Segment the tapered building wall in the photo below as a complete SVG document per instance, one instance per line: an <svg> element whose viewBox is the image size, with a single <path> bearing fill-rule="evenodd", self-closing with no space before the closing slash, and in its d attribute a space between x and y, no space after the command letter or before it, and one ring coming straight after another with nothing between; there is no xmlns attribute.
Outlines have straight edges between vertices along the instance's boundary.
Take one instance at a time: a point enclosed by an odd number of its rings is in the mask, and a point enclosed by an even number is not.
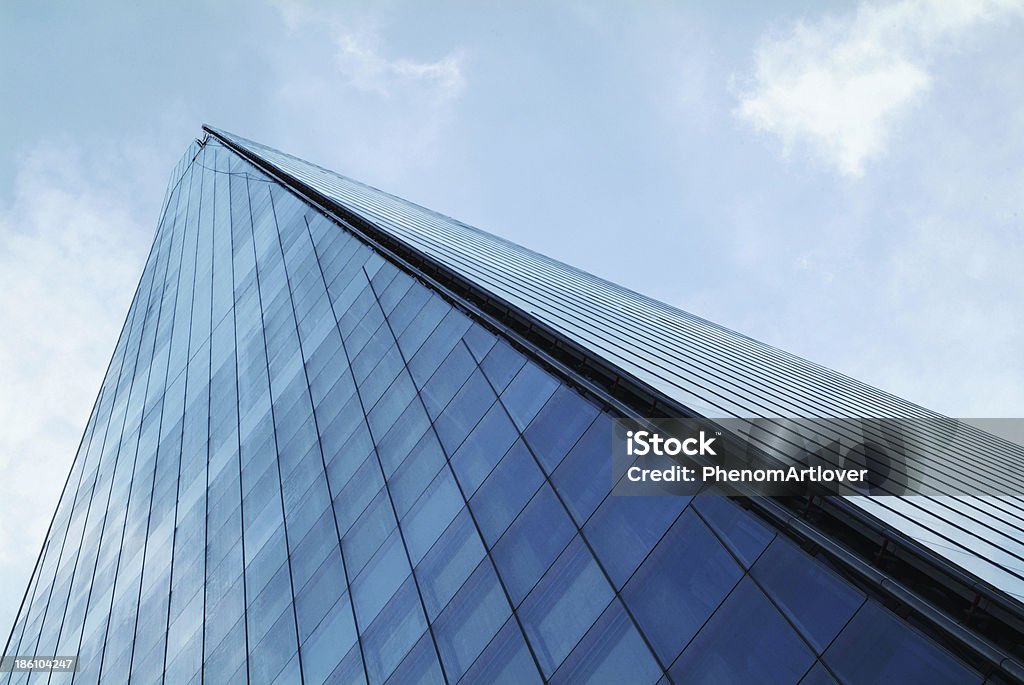
<svg viewBox="0 0 1024 685"><path fill-rule="evenodd" d="M9 655L80 655L78 673L0 673L0 682L281 683L559 682L980 683L983 677L821 561L727 498L612 497L609 404L522 350L497 327L472 316L213 139L191 148L174 174L155 242L6 650Z"/></svg>

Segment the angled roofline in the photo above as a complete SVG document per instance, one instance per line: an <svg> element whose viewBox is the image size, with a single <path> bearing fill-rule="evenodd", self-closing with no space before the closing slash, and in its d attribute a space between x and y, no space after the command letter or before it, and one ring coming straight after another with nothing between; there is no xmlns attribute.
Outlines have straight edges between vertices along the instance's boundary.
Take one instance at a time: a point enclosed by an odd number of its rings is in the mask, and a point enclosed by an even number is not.
<svg viewBox="0 0 1024 685"><path fill-rule="evenodd" d="M789 498L743 497L741 503L816 556L820 552L835 568L903 615L953 646L987 677L997 674L1014 682L1024 682L1024 659L1001 648L1000 643L1020 647L1024 642L1024 605L989 583L978 578L842 498ZM567 382L608 408L626 415L653 416L657 415L698 416L698 413L596 355L529 314L359 215L231 139L232 134L204 124L205 132L399 266L445 297L450 303L500 333ZM929 579L935 584L927 599L905 585L908 580L917 586ZM956 611L963 611L963 619L953 618Z"/></svg>

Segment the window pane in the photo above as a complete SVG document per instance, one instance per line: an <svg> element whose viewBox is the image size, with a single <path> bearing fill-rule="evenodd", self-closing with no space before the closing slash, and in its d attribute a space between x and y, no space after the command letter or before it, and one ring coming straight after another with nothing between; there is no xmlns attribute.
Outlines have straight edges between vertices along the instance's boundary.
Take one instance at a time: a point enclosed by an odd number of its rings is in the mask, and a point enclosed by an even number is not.
<svg viewBox="0 0 1024 685"><path fill-rule="evenodd" d="M600 503L611 490L612 484L612 474L610 453L611 437L611 422L607 416L601 415L593 422L584 435L571 450L552 475L552 480L557 490L564 498L569 511L579 525L583 525Z"/></svg>
<svg viewBox="0 0 1024 685"><path fill-rule="evenodd" d="M550 680L553 684L598 683L656 683L663 674L655 659L621 605L616 599L608 608Z"/></svg>
<svg viewBox="0 0 1024 685"><path fill-rule="evenodd" d="M301 647L303 672L306 683L321 683L337 666L341 657L356 641L356 632L350 604L347 596L333 604L327 615Z"/></svg>
<svg viewBox="0 0 1024 685"><path fill-rule="evenodd" d="M548 473L552 472L594 419L599 411L575 392L563 385L557 389L530 424L524 434L526 440Z"/></svg>
<svg viewBox="0 0 1024 685"><path fill-rule="evenodd" d="M530 654L524 638L514 619L510 618L498 634L486 648L467 673L463 681L468 684L505 685L516 685L542 682L536 666Z"/></svg>
<svg viewBox="0 0 1024 685"><path fill-rule="evenodd" d="M882 682L925 683L937 685L981 682L981 677L943 649L898 619L875 601L868 600L825 653L823 660L841 680L851 682Z"/></svg>
<svg viewBox="0 0 1024 685"><path fill-rule="evenodd" d="M452 466L466 495L471 496L489 474L491 470L518 437L518 432L500 403L494 403L486 414L452 458Z"/></svg>
<svg viewBox="0 0 1024 685"><path fill-rule="evenodd" d="M716 684L721 683L796 683L815 661L813 653L749 578L744 579L697 635L670 669L671 676L679 682ZM883 680L869 682L904 682Z"/></svg>
<svg viewBox="0 0 1024 685"><path fill-rule="evenodd" d="M402 583L410 574L407 559L396 529L353 583L351 592L360 626L366 626L377 616L381 609L390 599Z"/></svg>
<svg viewBox="0 0 1024 685"><path fill-rule="evenodd" d="M500 574L505 583L514 604L518 605L576 532L563 508L548 485L544 485L538 492L504 535L493 548L492 552Z"/></svg>
<svg viewBox="0 0 1024 685"><path fill-rule="evenodd" d="M434 625L435 633L448 678L455 682L466 671L511 614L511 610L499 583L490 560L485 559L440 615Z"/></svg>
<svg viewBox="0 0 1024 685"><path fill-rule="evenodd" d="M427 627L418 598L413 580L410 576L371 624L363 631L362 642L365 654L367 672L371 683L380 683L385 681L425 631Z"/></svg>
<svg viewBox="0 0 1024 685"><path fill-rule="evenodd" d="M727 497L717 496L698 496L694 501L695 507L705 521L748 569L753 564L775 536L775 533L762 524L751 514Z"/></svg>
<svg viewBox="0 0 1024 685"><path fill-rule="evenodd" d="M524 628L536 654L545 675L550 676L597 619L613 597L613 591L580 537L578 535L523 603L520 612Z"/></svg>
<svg viewBox="0 0 1024 685"><path fill-rule="evenodd" d="M739 580L742 574L741 568L694 513L686 510L626 585L622 595L664 664L670 663L698 630Z"/></svg>
<svg viewBox="0 0 1024 685"><path fill-rule="evenodd" d="M432 621L459 589L479 562L484 557L485 551L467 510L463 510L426 555L416 570L428 615Z"/></svg>
<svg viewBox="0 0 1024 685"><path fill-rule="evenodd" d="M537 414L558 386L558 381L536 364L528 361L502 393L502 400L516 425L520 430L524 430Z"/></svg>
<svg viewBox="0 0 1024 685"><path fill-rule="evenodd" d="M470 377L435 422L437 432L448 454L453 454L466 437L494 403L495 395L478 369Z"/></svg>
<svg viewBox="0 0 1024 685"><path fill-rule="evenodd" d="M472 498L470 504L485 541L490 545L494 544L524 507L543 482L543 475L522 440L515 443Z"/></svg>
<svg viewBox="0 0 1024 685"><path fill-rule="evenodd" d="M819 653L828 646L864 601L864 595L837 576L829 569L800 550L792 543L782 538L777 538L764 553L753 568L752 575Z"/></svg>
<svg viewBox="0 0 1024 685"><path fill-rule="evenodd" d="M440 685L445 682L442 673L432 638L426 631L387 681L388 685Z"/></svg>
<svg viewBox="0 0 1024 685"><path fill-rule="evenodd" d="M644 497L608 497L586 525L584 532L616 587L621 587L647 555L686 505L690 498L680 496Z"/></svg>
<svg viewBox="0 0 1024 685"><path fill-rule="evenodd" d="M413 565L418 563L457 514L465 505L449 468L443 468L412 508L401 524Z"/></svg>
<svg viewBox="0 0 1024 685"><path fill-rule="evenodd" d="M823 665L820 661L815 663L811 669L800 682L800 685L840 685Z"/></svg>

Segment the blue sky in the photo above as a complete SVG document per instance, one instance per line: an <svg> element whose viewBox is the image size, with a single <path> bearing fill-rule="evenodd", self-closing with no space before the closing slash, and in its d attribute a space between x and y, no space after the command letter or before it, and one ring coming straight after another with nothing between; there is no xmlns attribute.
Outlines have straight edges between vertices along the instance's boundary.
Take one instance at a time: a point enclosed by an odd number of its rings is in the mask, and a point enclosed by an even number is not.
<svg viewBox="0 0 1024 685"><path fill-rule="evenodd" d="M899 0L849 3L369 2L340 5L293 2L147 3L3 3L0 11L0 306L0 588L0 629L5 638L144 261L170 169L205 121L332 168L953 416L1021 416L1024 411L1024 307L1018 274L1024 257L1021 204L1024 193L1024 54L1018 49L1024 11L1021 0Z"/></svg>

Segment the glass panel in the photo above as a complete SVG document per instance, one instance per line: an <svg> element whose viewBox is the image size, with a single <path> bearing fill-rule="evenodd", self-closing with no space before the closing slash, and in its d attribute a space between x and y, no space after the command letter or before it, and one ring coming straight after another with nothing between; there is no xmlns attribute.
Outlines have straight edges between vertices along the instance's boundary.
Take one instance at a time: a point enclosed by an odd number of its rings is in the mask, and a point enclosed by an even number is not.
<svg viewBox="0 0 1024 685"><path fill-rule="evenodd" d="M448 454L453 454L496 400L494 394L481 372L477 370L470 377L435 422L436 429L442 443Z"/></svg>
<svg viewBox="0 0 1024 685"><path fill-rule="evenodd" d="M435 635L448 678L455 681L466 671L512 613L490 561L485 559L440 615L434 624Z"/></svg>
<svg viewBox="0 0 1024 685"><path fill-rule="evenodd" d="M466 495L471 496L518 437L518 432L500 403L494 403L452 458L452 466Z"/></svg>
<svg viewBox="0 0 1024 685"><path fill-rule="evenodd" d="M585 527L584 534L616 587L621 588L687 504L689 498L679 496L671 497L624 497L615 496L607 498Z"/></svg>
<svg viewBox="0 0 1024 685"><path fill-rule="evenodd" d="M721 607L701 630L670 669L671 676L679 682L716 684L725 682L746 683L796 683L815 661L813 653L749 578L744 578Z"/></svg>
<svg viewBox="0 0 1024 685"><path fill-rule="evenodd" d="M663 662L670 664L740 579L743 570L695 514L688 510L683 513L625 586L622 596Z"/></svg>
<svg viewBox="0 0 1024 685"><path fill-rule="evenodd" d="M538 492L493 549L493 557L514 604L518 605L545 571L575 534L575 529L550 487L545 485Z"/></svg>
<svg viewBox="0 0 1024 685"><path fill-rule="evenodd" d="M350 603L347 596L337 602L328 610L327 615L301 647L304 682L311 683L322 683L338 665L341 658L356 642L356 631Z"/></svg>
<svg viewBox="0 0 1024 685"><path fill-rule="evenodd" d="M364 629L362 642L365 655L367 672L370 683L382 683L387 679L424 632L427 626L417 595L414 582L411 575L401 586L373 622Z"/></svg>
<svg viewBox="0 0 1024 685"><path fill-rule="evenodd" d="M528 361L501 394L503 403L517 426L520 430L524 430L541 409L558 386L558 381L534 363Z"/></svg>
<svg viewBox="0 0 1024 685"><path fill-rule="evenodd" d="M775 533L729 498L718 496L698 496L694 501L694 506L704 520L726 545L748 569L753 564L775 536Z"/></svg>
<svg viewBox="0 0 1024 685"><path fill-rule="evenodd" d="M580 643L569 656L551 679L551 684L600 683L656 683L664 674L618 600L614 600Z"/></svg>
<svg viewBox="0 0 1024 685"><path fill-rule="evenodd" d="M541 677L531 656L525 640L514 618L510 618L472 666L463 679L462 683L471 684L516 685L542 682Z"/></svg>
<svg viewBox="0 0 1024 685"><path fill-rule="evenodd" d="M525 439L548 473L554 470L597 415L598 410L572 390L563 385L559 387L532 421L524 433ZM509 396L513 391L514 385L503 398L505 402L514 401ZM606 445L606 451L611 448Z"/></svg>
<svg viewBox="0 0 1024 685"><path fill-rule="evenodd" d="M445 682L431 635L427 632L422 635L417 643L386 682L390 685L441 685Z"/></svg>
<svg viewBox="0 0 1024 685"><path fill-rule="evenodd" d="M443 468L402 521L402 528L413 565L418 563L458 513L465 505L454 479L449 469Z"/></svg>
<svg viewBox="0 0 1024 685"><path fill-rule="evenodd" d="M578 535L523 603L520 612L523 626L545 675L550 676L597 619L613 597L613 591L581 539Z"/></svg>
<svg viewBox="0 0 1024 685"><path fill-rule="evenodd" d="M778 537L764 553L753 568L752 575L819 653L824 651L865 600L864 594L852 587L822 564L800 551L793 543Z"/></svg>
<svg viewBox="0 0 1024 685"><path fill-rule="evenodd" d="M800 685L840 685L819 660L804 677L800 682Z"/></svg>
<svg viewBox="0 0 1024 685"><path fill-rule="evenodd" d="M515 443L473 497L470 504L482 534L488 545L493 545L522 510L543 482L543 475L522 440Z"/></svg>
<svg viewBox="0 0 1024 685"><path fill-rule="evenodd" d="M606 416L602 415L594 422L557 468L552 476L552 480L557 490L564 498L567 507L578 525L583 525L612 488L612 474L610 453L611 437L611 420Z"/></svg>
<svg viewBox="0 0 1024 685"><path fill-rule="evenodd" d="M946 651L904 623L876 602L869 600L861 608L825 653L823 660L842 681L858 683L863 682L904 682L925 683L938 685L981 682L981 677Z"/></svg>
<svg viewBox="0 0 1024 685"><path fill-rule="evenodd" d="M475 529L467 509L463 509L453 522L427 554L416 570L428 615L432 621L459 589L485 554L485 550Z"/></svg>

